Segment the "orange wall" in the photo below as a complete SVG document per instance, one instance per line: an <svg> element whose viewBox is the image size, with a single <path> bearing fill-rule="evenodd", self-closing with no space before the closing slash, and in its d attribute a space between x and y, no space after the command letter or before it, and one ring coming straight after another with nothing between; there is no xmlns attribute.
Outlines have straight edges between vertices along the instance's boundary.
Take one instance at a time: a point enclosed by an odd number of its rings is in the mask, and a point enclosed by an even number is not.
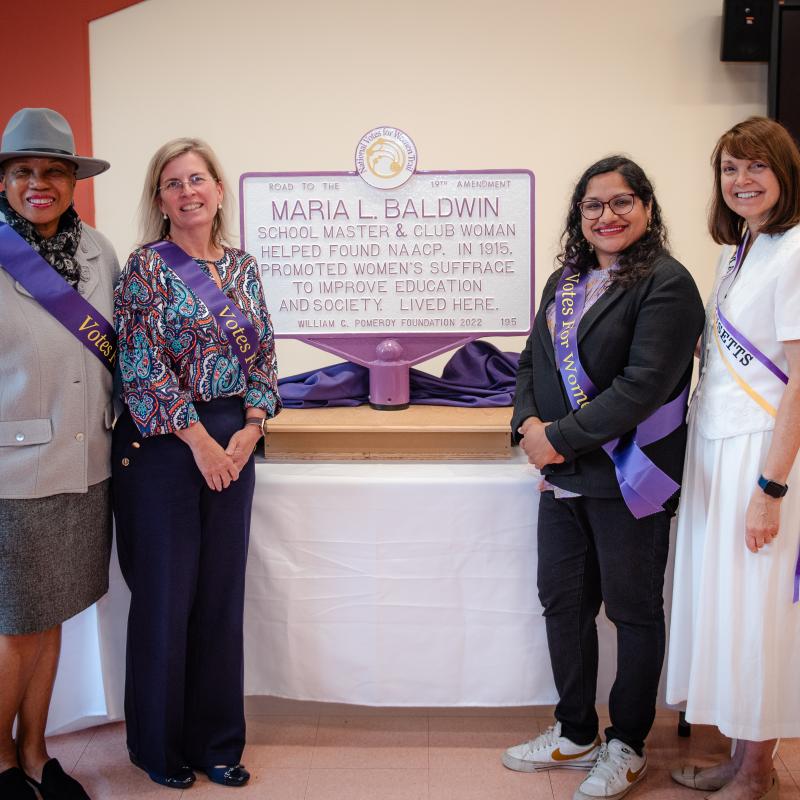
<svg viewBox="0 0 800 800"><path fill-rule="evenodd" d="M135 4L142 0L4 0L0 23L3 33L3 48L6 71L0 92L0 129L4 128L11 115L21 107L49 107L58 111L68 119L75 135L77 154L92 156L89 49L89 22ZM91 225L94 221L94 205L92 179L78 182L74 200L79 214Z"/></svg>

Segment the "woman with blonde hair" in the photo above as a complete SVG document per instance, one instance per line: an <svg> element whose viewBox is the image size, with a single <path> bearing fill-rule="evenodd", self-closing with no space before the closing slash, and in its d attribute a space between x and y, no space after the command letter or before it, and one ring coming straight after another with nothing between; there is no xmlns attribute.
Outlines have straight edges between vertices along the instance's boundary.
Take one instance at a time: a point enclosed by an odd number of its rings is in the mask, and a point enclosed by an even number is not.
<svg viewBox="0 0 800 800"><path fill-rule="evenodd" d="M800 660L800 484L800 248L800 153L788 132L774 120L755 116L731 128L719 139L713 153L714 191L708 227L715 242L727 245L721 256L703 339L701 377L691 405L683 496L679 510L668 670L667 701L673 703L685 702L688 721L714 725L737 742L732 760L703 770L690 764L672 772L675 781L705 792L715 790L721 800L751 800L777 797L778 788L771 761L778 737L800 737L800 693L797 688L797 671Z"/></svg>
<svg viewBox="0 0 800 800"><path fill-rule="evenodd" d="M212 781L227 786L243 786L250 775L240 762L244 744L242 625L245 569L254 481L253 449L264 432L265 420L280 410L272 329L255 258L229 245L224 208L229 197L216 156L207 144L197 139L176 139L159 148L148 167L140 210L143 244L130 255L114 298L125 411L115 427L113 448L114 500L121 568L132 595L129 619L125 703L130 759L159 784L183 789L195 782L194 768L205 772Z"/></svg>

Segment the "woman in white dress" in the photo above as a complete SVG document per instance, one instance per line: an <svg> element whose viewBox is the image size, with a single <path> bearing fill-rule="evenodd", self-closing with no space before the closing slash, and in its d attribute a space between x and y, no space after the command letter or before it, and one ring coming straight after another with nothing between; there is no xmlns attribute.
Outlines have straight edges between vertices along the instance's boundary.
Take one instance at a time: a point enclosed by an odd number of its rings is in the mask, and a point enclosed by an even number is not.
<svg viewBox="0 0 800 800"><path fill-rule="evenodd" d="M688 721L714 725L737 742L732 760L703 770L690 764L671 773L683 785L715 794L721 800L749 800L778 797L772 758L778 737L800 737L800 605L797 601L800 584L800 460L797 455L800 444L800 153L788 132L775 121L755 116L733 127L720 138L712 156L715 189L709 219L710 233L717 243L729 245L722 254L702 345L701 377L691 405L682 498L679 511L668 668L667 702L685 702Z"/></svg>

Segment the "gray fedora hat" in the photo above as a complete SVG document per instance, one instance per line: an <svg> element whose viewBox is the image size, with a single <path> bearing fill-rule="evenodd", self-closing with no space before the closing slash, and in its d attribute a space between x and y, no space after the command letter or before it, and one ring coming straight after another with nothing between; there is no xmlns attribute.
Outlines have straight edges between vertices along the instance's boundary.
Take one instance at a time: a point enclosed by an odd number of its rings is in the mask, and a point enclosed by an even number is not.
<svg viewBox="0 0 800 800"><path fill-rule="evenodd" d="M77 156L75 152L74 138L70 125L62 115L52 109L44 108L23 108L13 115L6 126L0 145L0 163L13 158L30 157L59 158L77 165L76 178L83 179L102 173L110 167L109 162L99 159Z"/></svg>

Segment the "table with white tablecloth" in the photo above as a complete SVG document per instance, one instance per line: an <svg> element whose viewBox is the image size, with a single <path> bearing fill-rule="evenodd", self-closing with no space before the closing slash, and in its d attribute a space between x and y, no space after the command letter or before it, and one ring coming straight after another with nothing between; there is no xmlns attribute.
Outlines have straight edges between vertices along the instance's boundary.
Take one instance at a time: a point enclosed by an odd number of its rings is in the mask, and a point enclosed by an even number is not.
<svg viewBox="0 0 800 800"><path fill-rule="evenodd" d="M315 462L258 464L246 586L245 619L245 693L378 706L505 706L552 703L556 700L536 584L535 522L538 502L537 472L518 455L511 461L461 462ZM64 624L64 649L50 717L50 732L73 729L122 716L127 592L114 559L110 593L95 606ZM606 698L615 667L615 629L601 617L599 700Z"/></svg>

